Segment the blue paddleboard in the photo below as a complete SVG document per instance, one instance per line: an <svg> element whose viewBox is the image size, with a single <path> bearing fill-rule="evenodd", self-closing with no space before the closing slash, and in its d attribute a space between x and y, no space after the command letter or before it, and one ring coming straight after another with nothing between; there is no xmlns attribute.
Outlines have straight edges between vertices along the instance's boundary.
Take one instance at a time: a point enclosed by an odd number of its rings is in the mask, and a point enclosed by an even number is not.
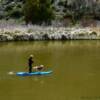
<svg viewBox="0 0 100 100"><path fill-rule="evenodd" d="M52 73L52 71L43 71L39 72L31 72L33 73L25 72L17 72L16 75L19 76L26 76L39 75L46 75Z"/></svg>

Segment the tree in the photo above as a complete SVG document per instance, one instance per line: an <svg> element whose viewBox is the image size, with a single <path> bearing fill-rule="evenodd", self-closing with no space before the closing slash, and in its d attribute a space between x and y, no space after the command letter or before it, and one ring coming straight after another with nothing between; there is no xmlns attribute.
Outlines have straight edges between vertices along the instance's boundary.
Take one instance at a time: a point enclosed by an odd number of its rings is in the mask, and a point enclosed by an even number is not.
<svg viewBox="0 0 100 100"><path fill-rule="evenodd" d="M53 12L51 0L26 0L24 7L23 11L24 9L25 20L27 25L28 23L37 24L42 24L43 22L51 24L50 23L51 21L54 17L54 13Z"/></svg>

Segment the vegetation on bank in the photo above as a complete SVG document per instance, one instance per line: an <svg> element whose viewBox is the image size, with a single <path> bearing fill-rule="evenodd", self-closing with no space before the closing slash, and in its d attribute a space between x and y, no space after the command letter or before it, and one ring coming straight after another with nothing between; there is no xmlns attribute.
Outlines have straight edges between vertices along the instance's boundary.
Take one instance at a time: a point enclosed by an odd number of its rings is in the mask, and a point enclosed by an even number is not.
<svg viewBox="0 0 100 100"><path fill-rule="evenodd" d="M70 40L75 39L100 39L100 28L95 30L92 25L92 28L83 28L79 22L80 21L81 23L82 18L85 18L86 21L91 20L89 19L100 20L100 0L95 0L97 1L91 0L92 1L88 0L0 0L0 41L20 41L39 40ZM61 22L65 23L66 21L67 19L67 23L70 20L69 24L70 23L69 27L62 27L60 26ZM26 23L28 25L25 25L25 21ZM35 24L36 25L31 25L31 24ZM86 22L85 25L87 25ZM78 25L78 27L75 26ZM90 22L89 25L90 27Z"/></svg>
<svg viewBox="0 0 100 100"><path fill-rule="evenodd" d="M44 23L51 24L52 20L56 20L71 19L71 21L74 25L76 23L84 17L88 17L93 19L100 20L100 0L82 0L1 0L0 3L0 19L6 19L4 20L15 19L25 21L27 22L25 23L40 24Z"/></svg>
<svg viewBox="0 0 100 100"><path fill-rule="evenodd" d="M99 28L97 29L90 28L86 27L88 28L71 27L67 28L69 27L65 28L67 27L56 27L48 26L50 27L39 26L27 25L29 26L21 25L9 26L8 24L8 26L0 28L0 41L26 41L41 40L73 40L82 39L80 40L85 39L100 39L100 30Z"/></svg>

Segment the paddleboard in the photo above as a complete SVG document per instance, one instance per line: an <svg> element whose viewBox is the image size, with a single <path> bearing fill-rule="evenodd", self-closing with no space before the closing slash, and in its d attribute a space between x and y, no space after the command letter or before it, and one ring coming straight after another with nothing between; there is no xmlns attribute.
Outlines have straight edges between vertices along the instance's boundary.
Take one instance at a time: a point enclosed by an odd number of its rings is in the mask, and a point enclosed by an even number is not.
<svg viewBox="0 0 100 100"><path fill-rule="evenodd" d="M16 75L19 76L27 76L40 75L46 75L52 73L52 71L42 71L38 72L30 72L32 73L26 72L17 72Z"/></svg>

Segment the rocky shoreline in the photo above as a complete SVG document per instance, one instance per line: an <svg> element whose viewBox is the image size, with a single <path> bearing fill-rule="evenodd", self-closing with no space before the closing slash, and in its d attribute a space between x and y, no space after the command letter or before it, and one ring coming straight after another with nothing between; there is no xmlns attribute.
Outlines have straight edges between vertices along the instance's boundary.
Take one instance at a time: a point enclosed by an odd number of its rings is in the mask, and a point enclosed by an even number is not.
<svg viewBox="0 0 100 100"><path fill-rule="evenodd" d="M88 40L96 39L100 39L100 29L98 28L88 28L90 27L85 28L81 27L82 28L76 27L56 27L50 26L46 27L42 26L35 26L27 25L29 26L22 25L24 26L20 25L18 26L9 26L0 28L0 41L27 41L42 40L83 40L88 39L86 40L90 39Z"/></svg>

